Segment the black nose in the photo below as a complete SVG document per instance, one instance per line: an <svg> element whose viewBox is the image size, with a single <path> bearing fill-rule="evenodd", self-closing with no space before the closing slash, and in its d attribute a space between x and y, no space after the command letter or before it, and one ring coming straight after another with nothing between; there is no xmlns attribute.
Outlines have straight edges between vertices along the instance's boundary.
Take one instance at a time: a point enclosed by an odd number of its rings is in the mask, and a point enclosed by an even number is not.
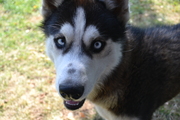
<svg viewBox="0 0 180 120"><path fill-rule="evenodd" d="M75 99L75 100L80 98L82 95L84 91L84 87L82 86L78 86L64 85L60 85L59 88L60 93L63 98L70 99Z"/></svg>

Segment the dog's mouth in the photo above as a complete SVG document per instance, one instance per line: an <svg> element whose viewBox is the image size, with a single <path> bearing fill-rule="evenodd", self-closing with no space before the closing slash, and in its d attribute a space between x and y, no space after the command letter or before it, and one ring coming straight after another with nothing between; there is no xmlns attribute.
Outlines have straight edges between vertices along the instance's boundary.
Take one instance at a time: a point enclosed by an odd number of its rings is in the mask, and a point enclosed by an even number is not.
<svg viewBox="0 0 180 120"><path fill-rule="evenodd" d="M64 104L67 109L71 110L75 110L81 108L85 101L85 99L81 101L65 100L64 99Z"/></svg>

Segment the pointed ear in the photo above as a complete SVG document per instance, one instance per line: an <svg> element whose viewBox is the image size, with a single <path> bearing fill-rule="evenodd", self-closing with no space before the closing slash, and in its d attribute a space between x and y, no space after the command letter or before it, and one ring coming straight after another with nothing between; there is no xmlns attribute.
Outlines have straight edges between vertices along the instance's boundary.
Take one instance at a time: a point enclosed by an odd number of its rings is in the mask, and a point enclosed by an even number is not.
<svg viewBox="0 0 180 120"><path fill-rule="evenodd" d="M50 16L55 9L57 9L57 7L64 1L62 0L42 0L42 7L41 12L43 17L46 18Z"/></svg>
<svg viewBox="0 0 180 120"><path fill-rule="evenodd" d="M128 22L129 18L129 0L102 0L100 1L104 1L108 9L112 11L118 18L118 20L124 24L126 24Z"/></svg>

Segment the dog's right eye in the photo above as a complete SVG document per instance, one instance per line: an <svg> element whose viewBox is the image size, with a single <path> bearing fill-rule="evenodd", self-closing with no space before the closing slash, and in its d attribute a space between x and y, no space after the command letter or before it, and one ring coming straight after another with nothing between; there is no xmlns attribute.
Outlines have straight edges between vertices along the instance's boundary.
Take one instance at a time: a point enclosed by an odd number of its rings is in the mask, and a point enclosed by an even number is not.
<svg viewBox="0 0 180 120"><path fill-rule="evenodd" d="M96 41L92 42L91 47L92 52L94 53L98 53L102 51L106 44L105 42L98 40L94 40Z"/></svg>
<svg viewBox="0 0 180 120"><path fill-rule="evenodd" d="M65 37L57 37L59 38L55 38L54 41L57 47L57 48L61 49L65 47L66 43L66 41Z"/></svg>

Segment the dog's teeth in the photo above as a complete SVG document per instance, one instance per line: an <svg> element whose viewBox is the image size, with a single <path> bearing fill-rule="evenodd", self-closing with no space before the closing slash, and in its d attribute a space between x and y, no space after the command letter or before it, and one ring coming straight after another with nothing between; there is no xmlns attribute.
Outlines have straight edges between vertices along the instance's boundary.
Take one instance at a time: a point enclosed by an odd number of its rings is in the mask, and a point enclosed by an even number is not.
<svg viewBox="0 0 180 120"><path fill-rule="evenodd" d="M66 104L74 106L79 105L79 102L71 101L66 101Z"/></svg>

